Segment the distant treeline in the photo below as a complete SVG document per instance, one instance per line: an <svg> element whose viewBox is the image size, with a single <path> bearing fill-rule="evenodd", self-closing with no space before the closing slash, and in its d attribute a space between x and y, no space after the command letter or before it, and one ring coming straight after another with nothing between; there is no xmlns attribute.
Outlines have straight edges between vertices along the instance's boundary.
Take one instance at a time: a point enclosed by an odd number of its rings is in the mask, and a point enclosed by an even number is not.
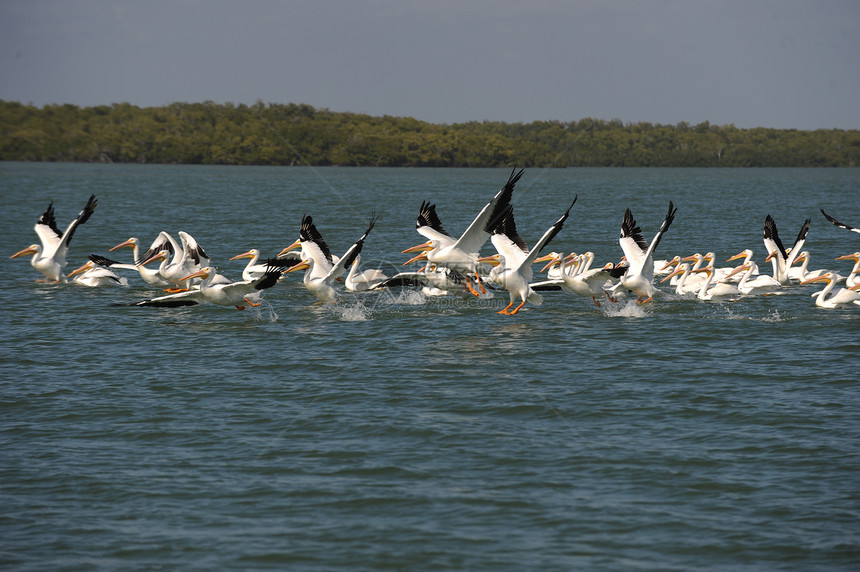
<svg viewBox="0 0 860 572"><path fill-rule="evenodd" d="M760 128L740 129L732 125L623 123L619 120L537 121L525 124L488 121L438 125L403 117L380 117L315 108L305 104L257 104L176 103L162 107L141 108L126 103L84 108L69 104L38 107L0 100L0 160L253 165L298 165L470 167L520 166L525 167L678 167L834 167L855 166L860 158L860 131L831 129L810 131Z"/></svg>

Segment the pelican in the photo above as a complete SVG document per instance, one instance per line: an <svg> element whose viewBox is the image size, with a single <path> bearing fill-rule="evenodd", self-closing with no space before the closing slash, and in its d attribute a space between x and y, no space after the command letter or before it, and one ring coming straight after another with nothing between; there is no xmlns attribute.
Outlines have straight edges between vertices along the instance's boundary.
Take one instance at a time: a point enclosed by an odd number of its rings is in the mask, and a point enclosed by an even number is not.
<svg viewBox="0 0 860 572"><path fill-rule="evenodd" d="M860 229L852 227L846 224L840 222L835 219L823 211L821 208L820 211L825 218L835 226L842 228L855 233L860 233Z"/></svg>
<svg viewBox="0 0 860 572"><path fill-rule="evenodd" d="M612 280L619 278L618 273L613 272L615 266L609 262L601 268L594 269L588 268L593 257L593 253L586 253L586 264L578 265L581 260L575 260L571 266L567 267L562 263L562 277L564 289L576 294L587 297L591 296L595 306L601 307L601 303L597 300L596 296L602 294L609 298L609 293L605 290L612 287Z"/></svg>
<svg viewBox="0 0 860 572"><path fill-rule="evenodd" d="M93 260L89 260L87 263L69 273L67 276L71 283L90 287L94 287L108 285L115 285L128 286L128 282L127 278L119 276L107 267L96 264Z"/></svg>
<svg viewBox="0 0 860 572"><path fill-rule="evenodd" d="M799 256L809 230L811 219L806 219L791 250L785 249L779 237L774 219L768 214L765 220L763 232L763 239L766 250L769 254L768 260L772 261L774 278L783 285L787 285L791 283L789 278L788 271L795 259Z"/></svg>
<svg viewBox="0 0 860 572"><path fill-rule="evenodd" d="M260 277L250 280L245 280L224 284L214 284L213 280L218 274L213 267L207 266L181 278L180 281L186 281L198 278L202 279L199 285L199 292L205 300L218 305L229 306L235 306L237 310L245 310L245 304L255 307L259 306L262 302L254 302L252 298L257 299L261 291L276 285L283 271L280 266L270 266Z"/></svg>
<svg viewBox="0 0 860 572"><path fill-rule="evenodd" d="M789 278L797 280L801 282L807 279L823 275L831 271L827 269L808 270L809 258L809 252L804 250L799 255L794 261L794 265L788 269L788 274ZM846 278L834 272L837 282L843 282ZM800 266L796 265L800 262Z"/></svg>
<svg viewBox="0 0 860 572"><path fill-rule="evenodd" d="M696 285L688 286L686 282L692 271L690 266L687 262L682 262L669 274L664 277L661 281L661 283L665 282L669 280L671 285L674 281L675 289L675 294L682 295L693 293L696 291Z"/></svg>
<svg viewBox="0 0 860 572"><path fill-rule="evenodd" d="M834 260L853 260L854 264L852 269L848 276L844 279L847 287L852 287L856 284L860 283L860 276L858 276L858 272L860 272L860 252L855 252L855 253L838 257Z"/></svg>
<svg viewBox="0 0 860 572"><path fill-rule="evenodd" d="M759 272L756 262L748 262L738 267L722 280L722 282L727 281L736 274L743 274L737 284L737 288L742 294L749 295L766 294L782 288L780 282L771 276L765 275L760 275L750 281L751 277Z"/></svg>
<svg viewBox="0 0 860 572"><path fill-rule="evenodd" d="M827 284L824 289L814 294L816 306L831 309L838 308L853 307L854 303L860 299L860 292L856 291L860 289L860 285L856 285L849 288L840 288L837 292L832 295L828 296L836 283L836 279L832 272L823 275L807 279L800 284L803 285L821 282L826 282Z"/></svg>
<svg viewBox="0 0 860 572"><path fill-rule="evenodd" d="M358 270L361 258L360 254L356 254L349 271L344 281L345 288L349 291L366 291L374 288L388 278L380 269L369 269L361 271Z"/></svg>
<svg viewBox="0 0 860 572"><path fill-rule="evenodd" d="M422 254L431 263L458 271L467 276L466 287L476 296L480 295L467 277L473 274L479 287L485 292L478 271L479 251L490 236L492 225L496 223L510 202L515 185L523 175L523 169L517 172L515 167L504 186L480 212L462 235L457 240L441 226L441 222L435 210L435 205L428 202L422 202L416 224L417 232L430 240L426 242L402 251L406 253L420 251L423 252L407 262L403 265L422 259Z"/></svg>
<svg viewBox="0 0 860 572"><path fill-rule="evenodd" d="M228 259L231 261L246 258L250 258L242 273L243 280L253 280L260 277L264 274L272 267L278 267L285 269L299 261L300 257L290 256L271 258L266 259L265 263L259 263L260 253L259 249L253 249Z"/></svg>
<svg viewBox="0 0 860 572"><path fill-rule="evenodd" d="M478 260L495 265L489 274L492 281L508 290L511 302L498 314L515 315L529 301L536 305L542 303L542 297L529 286L533 273L532 265L540 252L561 230L577 198L576 196L566 211L542 236L529 251L517 231L513 215L513 208L509 204L491 228L491 240L498 253L497 257L486 257ZM518 298L522 301L512 311L510 309Z"/></svg>
<svg viewBox="0 0 860 572"><path fill-rule="evenodd" d="M294 272L302 269L306 270L303 280L304 286L322 302L330 302L336 298L336 291L331 284L342 275L361 251L365 240L375 225L376 217L372 218L367 229L358 241L356 241L336 263L332 264L332 258L327 245L314 224L311 216L305 215L302 219L300 230L300 236L303 261L289 268L285 272Z"/></svg>
<svg viewBox="0 0 860 572"><path fill-rule="evenodd" d="M163 249L141 262L142 265L146 265L150 262L157 259L163 260L158 270L159 275L173 285L167 289L172 292L180 292L189 288L189 284L183 285L184 277L201 269L209 266L209 258L193 237L184 231L178 231L182 245L181 253L177 253L169 262L170 248ZM223 276L218 281L224 283Z"/></svg>
<svg viewBox="0 0 860 572"><path fill-rule="evenodd" d="M714 268L708 266L697 270L696 272L705 274L705 278L701 284L696 297L700 300L708 301L716 298L720 298L730 296L734 296L740 293L739 288L733 284L719 282L711 286L711 284L716 272Z"/></svg>
<svg viewBox="0 0 860 572"><path fill-rule="evenodd" d="M94 262L111 268L128 269L133 269L137 271L143 281L152 286L159 288L168 288L174 284L162 276L157 269L151 269L142 263L146 261L162 250L166 250L169 255L177 252L178 245L170 235L162 231L143 255L140 254L140 243L138 238L132 237L108 250L112 252L121 248L133 248L134 264L125 264L94 255L90 257Z"/></svg>
<svg viewBox="0 0 860 572"><path fill-rule="evenodd" d="M724 282L729 281L736 282L740 280L741 276L738 276L739 273L735 273L736 269L752 261L753 253L752 249L744 249L744 250L726 260L726 262L743 259L743 262L733 269L730 269L728 273L720 280ZM758 268L756 265L754 274L758 274Z"/></svg>
<svg viewBox="0 0 860 572"><path fill-rule="evenodd" d="M657 291L653 283L653 272L654 268L653 255L662 237L668 230L675 216L677 209L670 200L668 212L659 230L648 245L642 236L640 227L636 223L629 208L626 209L623 220L619 242L627 260L630 264L626 273L621 277L620 286L637 294L639 303L649 302Z"/></svg>
<svg viewBox="0 0 860 572"><path fill-rule="evenodd" d="M33 227L41 241L41 245L34 244L14 254L10 258L32 255L31 265L45 276L49 281L58 282L67 282L66 278L62 272L67 263L66 258L70 243L77 228L88 220L97 206L95 195L91 195L86 205L74 220L69 224L64 232L60 231L56 224L52 201Z"/></svg>
<svg viewBox="0 0 860 572"><path fill-rule="evenodd" d="M423 268L413 272L400 272L376 285L372 289L376 290L388 288L414 286L419 287L425 296L440 296L452 293L467 292L464 286L466 279L462 274L448 268L440 268L428 262Z"/></svg>

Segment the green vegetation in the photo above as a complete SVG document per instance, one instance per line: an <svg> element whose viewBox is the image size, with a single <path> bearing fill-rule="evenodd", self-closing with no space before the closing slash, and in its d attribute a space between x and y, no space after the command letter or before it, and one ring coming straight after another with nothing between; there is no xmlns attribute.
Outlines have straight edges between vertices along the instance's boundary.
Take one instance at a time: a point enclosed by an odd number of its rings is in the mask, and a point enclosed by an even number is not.
<svg viewBox="0 0 860 572"><path fill-rule="evenodd" d="M175 103L164 107L140 108L126 103L85 108L72 105L49 105L42 108L0 100L0 160L271 165L417 166L486 167L516 164L523 167L624 166L768 167L853 166L860 160L860 130L835 130L808 131L716 126L705 122L695 125L625 124L618 120L538 121L526 124L484 121L449 125L430 124L410 118L332 112L302 104L257 104Z"/></svg>

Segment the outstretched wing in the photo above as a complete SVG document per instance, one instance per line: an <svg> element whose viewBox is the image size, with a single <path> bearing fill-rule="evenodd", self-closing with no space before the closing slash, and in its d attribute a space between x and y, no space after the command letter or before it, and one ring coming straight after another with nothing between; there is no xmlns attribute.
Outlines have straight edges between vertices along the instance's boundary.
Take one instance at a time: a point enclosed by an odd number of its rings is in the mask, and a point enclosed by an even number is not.
<svg viewBox="0 0 860 572"><path fill-rule="evenodd" d="M332 268L326 276L324 281L329 282L335 280L343 274L346 268L350 267L355 259L361 251L365 240L373 228L378 217L372 215L368 227L362 236L352 245Z"/></svg>
<svg viewBox="0 0 860 572"><path fill-rule="evenodd" d="M506 183L483 208L466 230L456 242L456 247L467 253L478 253L489 237L496 222L505 212L510 203L515 185L524 174L522 168L518 171L514 168Z"/></svg>
<svg viewBox="0 0 860 572"><path fill-rule="evenodd" d="M534 245L520 265L527 265L531 266L541 251L556 237L563 227L565 222L569 216L570 211L576 202L578 195L575 195L574 199L563 215L551 226Z"/></svg>
<svg viewBox="0 0 860 572"><path fill-rule="evenodd" d="M844 223L838 221L829 215L822 209L819 210L825 218L832 224L836 226L856 233L860 233L860 229L852 227Z"/></svg>

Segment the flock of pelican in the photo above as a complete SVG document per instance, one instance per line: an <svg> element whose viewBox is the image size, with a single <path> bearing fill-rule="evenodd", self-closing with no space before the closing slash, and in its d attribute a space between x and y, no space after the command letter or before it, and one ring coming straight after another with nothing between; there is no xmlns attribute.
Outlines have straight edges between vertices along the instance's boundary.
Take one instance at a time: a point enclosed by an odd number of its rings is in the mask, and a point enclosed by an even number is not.
<svg viewBox="0 0 860 572"><path fill-rule="evenodd" d="M809 252L803 249L811 221L807 218L791 248L786 248L779 237L775 220L768 214L763 227L763 241L773 273L761 273L749 248L726 261L740 261L737 266L717 267L713 252L655 260L655 253L664 234L669 230L677 211L672 201L657 233L647 242L628 207L623 214L619 244L624 255L618 260L593 269L594 253L540 253L558 235L576 202L575 196L565 211L529 248L517 231L511 198L524 170L513 170L504 186L488 202L458 238L443 228L434 203L421 202L415 230L427 240L402 252L416 255L402 264L422 263L416 271L401 272L389 277L377 269L360 270L361 251L377 220L373 216L360 238L339 257L333 255L310 215L302 216L298 239L273 257L264 259L256 248L229 259L249 259L239 281L232 281L217 272L203 249L189 233L178 231L179 241L162 231L143 253L138 238L130 238L109 249L133 248L133 262L124 264L100 255L91 255L87 263L64 276L68 251L76 230L90 218L98 204L94 195L63 232L57 226L52 202L33 227L40 241L12 255L11 259L31 255L31 265L49 281L93 286L128 285L128 278L117 272L137 273L148 286L166 290L164 295L130 303L137 306L175 307L209 303L241 309L260 305L263 291L273 287L288 274L304 270L303 285L324 304L337 300L339 288L351 291L381 290L405 286L419 288L427 296L453 294L482 297L490 290L506 290L510 303L498 313L515 316L526 303L540 305L543 291L563 291L590 298L597 307L632 293L638 303L647 303L670 288L678 295L710 300L774 293L793 284L825 283L824 289L814 294L816 306L827 308L860 308L860 251L839 257L835 260L854 260L850 273L842 275L828 269L808 270ZM857 234L860 230L835 220L822 210L823 216L834 225ZM534 264L545 263L546 279L534 281ZM497 253L483 256L480 252L489 238Z"/></svg>

